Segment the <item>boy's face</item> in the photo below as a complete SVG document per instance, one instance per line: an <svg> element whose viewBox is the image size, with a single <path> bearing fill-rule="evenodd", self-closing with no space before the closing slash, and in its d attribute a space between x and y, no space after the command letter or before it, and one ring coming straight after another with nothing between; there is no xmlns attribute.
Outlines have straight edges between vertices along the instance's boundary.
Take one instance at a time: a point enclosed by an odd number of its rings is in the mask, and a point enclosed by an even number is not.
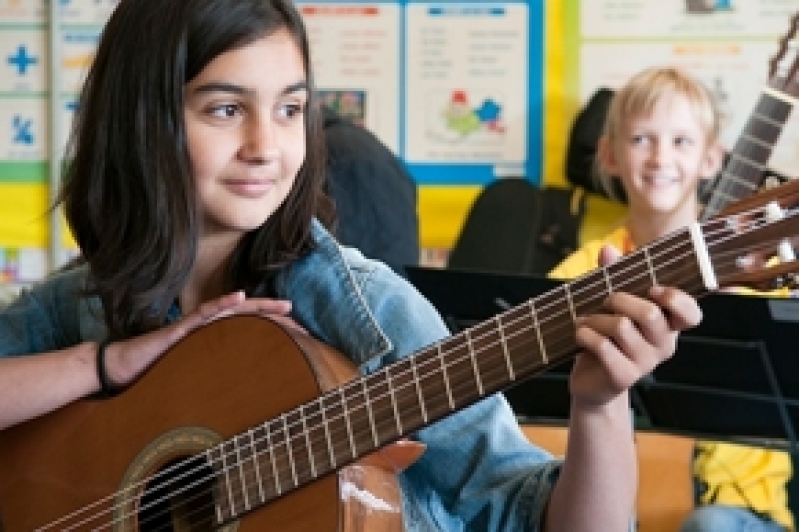
<svg viewBox="0 0 799 532"><path fill-rule="evenodd" d="M651 114L628 117L627 121L614 145L607 150L601 161L605 168L621 178L631 208L657 215L662 214L670 215L683 211L695 217L697 206L697 189L700 179L713 177L719 169L721 154L718 146L708 146L707 133L690 104L684 97L675 96L660 100Z"/></svg>

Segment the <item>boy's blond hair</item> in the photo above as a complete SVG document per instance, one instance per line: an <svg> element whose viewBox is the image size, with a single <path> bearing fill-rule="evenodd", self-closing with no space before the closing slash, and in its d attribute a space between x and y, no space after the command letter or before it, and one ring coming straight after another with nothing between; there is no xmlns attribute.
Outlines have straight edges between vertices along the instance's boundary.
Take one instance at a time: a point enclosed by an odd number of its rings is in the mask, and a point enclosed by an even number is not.
<svg viewBox="0 0 799 532"><path fill-rule="evenodd" d="M684 70L672 66L648 68L633 76L612 98L605 120L602 136L610 149L615 149L617 142L623 137L627 119L644 115L650 115L663 99L674 96L682 96L687 100L706 135L706 146L712 146L718 142L721 126L721 118L716 101L709 89L699 80ZM595 164L595 174L604 190L612 197L617 197L617 189L613 184L613 176L609 175L600 165Z"/></svg>

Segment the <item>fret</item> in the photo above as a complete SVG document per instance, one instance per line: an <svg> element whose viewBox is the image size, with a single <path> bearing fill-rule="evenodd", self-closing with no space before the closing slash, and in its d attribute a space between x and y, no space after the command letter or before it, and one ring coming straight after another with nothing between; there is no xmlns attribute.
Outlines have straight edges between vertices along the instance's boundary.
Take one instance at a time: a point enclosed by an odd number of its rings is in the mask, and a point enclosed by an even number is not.
<svg viewBox="0 0 799 532"><path fill-rule="evenodd" d="M375 426L369 416L370 403L367 395L365 395L363 387L358 387L356 382L347 385L348 391L346 395L346 409L352 431L356 454L361 455L363 454L362 450L369 451L374 449L373 437L372 437Z"/></svg>
<svg viewBox="0 0 799 532"><path fill-rule="evenodd" d="M656 242L647 247L653 257L668 257L668 260L661 260L657 263L653 263L660 284L672 286L684 286L683 280L686 276L685 269L689 261L681 259L681 257L694 257L691 241L682 235L684 231L687 237L687 230L685 230L675 236L683 238L672 238L664 242Z"/></svg>
<svg viewBox="0 0 799 532"><path fill-rule="evenodd" d="M646 260L647 268L651 275L651 280L652 286L657 286L658 282L657 278L655 274L655 271L648 248L649 247L645 247L641 248Z"/></svg>
<svg viewBox="0 0 799 532"><path fill-rule="evenodd" d="M288 413L281 416L283 420L284 439L287 452L287 456L291 471L294 487L299 486L292 446L291 443L288 421Z"/></svg>
<svg viewBox="0 0 799 532"><path fill-rule="evenodd" d="M443 362L445 366L452 397L453 410L464 406L464 399L480 397L480 392L474 374L475 370L469 350L478 349L484 345L485 338L479 329L474 328L469 331L465 330L442 341L439 351L444 358ZM476 344L470 347L470 342Z"/></svg>
<svg viewBox="0 0 799 532"><path fill-rule="evenodd" d="M308 448L308 455L311 471L310 478L316 478L324 474L333 467L330 461L329 435L327 429L325 416L322 410L319 398L304 404L301 409L303 413L303 425L306 435L306 444Z"/></svg>
<svg viewBox="0 0 799 532"><path fill-rule="evenodd" d="M423 405L420 404L412 367L413 361L409 358L404 358L392 366L390 370L392 387L397 407L397 414L400 418L400 424L405 432L422 425L423 415Z"/></svg>
<svg viewBox="0 0 799 532"><path fill-rule="evenodd" d="M441 343L437 344L438 357L440 361L441 373L443 377L449 406L450 410L455 410L455 405L452 394L452 391L443 353L441 347Z"/></svg>
<svg viewBox="0 0 799 532"><path fill-rule="evenodd" d="M494 318L497 324L497 328L499 333L508 374L510 380L513 381L515 380L515 374L509 354L507 342L505 335L504 328L501 319L501 315L498 315Z"/></svg>
<svg viewBox="0 0 799 532"><path fill-rule="evenodd" d="M613 293L613 286L611 280L609 270L605 267L603 267L598 270L602 273L606 289L606 295Z"/></svg>
<svg viewBox="0 0 799 532"><path fill-rule="evenodd" d="M574 306L573 299L570 292L569 283L565 283L567 284L562 285L565 293L566 299L566 303L568 304L568 308L571 315L572 322L576 324L577 318L576 312Z"/></svg>
<svg viewBox="0 0 799 532"><path fill-rule="evenodd" d="M760 162L764 162L768 160L772 151L771 146L764 146L764 145L752 142L748 142L746 138L741 138L739 142L740 146L736 143L736 148L741 148L734 151L740 155L750 160Z"/></svg>
<svg viewBox="0 0 799 532"><path fill-rule="evenodd" d="M393 439L402 434L397 431L396 423L394 419L395 415L389 386L385 378L386 370L382 370L367 376L364 381L369 391L369 398L374 416L374 421L373 426L375 431L376 445L382 444Z"/></svg>
<svg viewBox="0 0 799 532"><path fill-rule="evenodd" d="M744 135L748 138L757 138L761 142L767 143L773 147L780 136L783 128L783 124L776 121L767 115L755 115L749 121L744 129Z"/></svg>
<svg viewBox="0 0 799 532"><path fill-rule="evenodd" d="M398 435L403 434L402 422L400 418L399 412L397 406L396 396L393 384L392 379L390 368L386 368L385 374L386 376L392 408L394 414L394 418Z"/></svg>
<svg viewBox="0 0 799 532"><path fill-rule="evenodd" d="M205 461L209 464L216 474L216 478L217 482L215 482L216 494L216 503L214 507L216 514L216 520L217 524L225 522L225 509L227 509L229 515L232 519L233 515L230 509L230 500L226 506L223 495L219 489L219 477L224 470L220 471L218 467L214 467L216 460L213 455L215 451L219 452L219 445L215 445L205 451Z"/></svg>
<svg viewBox="0 0 799 532"><path fill-rule="evenodd" d="M421 389L420 400L424 399L422 413L425 424L452 411L450 400L447 395L448 391L447 373L444 369L444 361L440 355L440 350L436 348L427 348L415 357L415 364L418 376L418 384Z"/></svg>
<svg viewBox="0 0 799 532"><path fill-rule="evenodd" d="M239 435L237 435L232 439L232 444L235 449L239 479L244 508L243 511L249 511L252 507L249 501L248 481L247 476L247 471L244 466L246 458L243 454L243 450L239 442Z"/></svg>
<svg viewBox="0 0 799 532"><path fill-rule="evenodd" d="M762 123L766 123L774 128L780 129L783 127L783 123L773 117L767 113L760 113L756 109L751 118L753 121L756 120ZM777 140L775 138L771 140Z"/></svg>
<svg viewBox="0 0 799 532"><path fill-rule="evenodd" d="M232 503L229 496L225 498L225 491L219 484L224 482L223 477L227 475L224 467L220 467L221 458L220 449L223 444L218 444L206 449L203 454L205 455L205 462L210 466L214 473L216 482L214 482L216 523L222 523L227 519L233 517L231 506ZM220 458L215 457L220 453Z"/></svg>
<svg viewBox="0 0 799 532"><path fill-rule="evenodd" d="M425 402L423 397L421 385L418 374L416 364L416 357L414 356L409 357L409 358L413 376L413 381L415 385L417 396L421 411L422 415L422 419L425 424L428 422L428 417Z"/></svg>
<svg viewBox="0 0 799 532"><path fill-rule="evenodd" d="M766 142L766 141L751 134L743 133L741 137L741 141L747 141L755 144L762 148L768 149L770 153L772 149L771 143Z"/></svg>
<svg viewBox="0 0 799 532"><path fill-rule="evenodd" d="M321 396L321 408L327 422L326 425L329 435L328 441L332 456L331 463L333 467L337 467L353 458L355 449L351 436L351 427L348 422L350 417L346 414L345 402L343 394L343 387L339 388Z"/></svg>
<svg viewBox="0 0 799 532"><path fill-rule="evenodd" d="M366 384L365 378L362 382L362 388L364 396L364 402L366 406L367 411L373 440L375 447L378 447L380 444L376 429L374 416L371 403L369 396L368 388Z"/></svg>
<svg viewBox="0 0 799 532"><path fill-rule="evenodd" d="M777 91L769 87L770 88L764 89L764 93L765 93L777 100L781 101L789 105L795 105L799 104L799 99L795 98L788 94L783 92Z"/></svg>
<svg viewBox="0 0 799 532"><path fill-rule="evenodd" d="M224 479L225 489L229 503L231 516L236 514L235 505L236 500L233 494L233 482L231 478L231 470L227 463L227 453L225 449L226 442L220 446L220 458Z"/></svg>
<svg viewBox="0 0 799 532"><path fill-rule="evenodd" d="M761 93L761 98L758 103L756 112L760 115L764 115L768 116L775 121L784 124L790 115L793 108L793 102L784 99L780 97L784 94L770 88L766 88Z"/></svg>
<svg viewBox="0 0 799 532"><path fill-rule="evenodd" d="M358 456L362 455L364 451L374 450L373 436L374 424L370 421L369 412L370 404L362 386L358 386L357 382L354 381L346 385L347 391L344 396L345 407L354 445L355 455Z"/></svg>
<svg viewBox="0 0 799 532"><path fill-rule="evenodd" d="M730 165L738 166L745 165L744 173L748 170L751 172L757 172L759 178L759 173L766 169L766 165L748 158L738 153L733 153L731 156L724 173L736 178L738 182L745 185L750 190L757 190L757 183L753 183L744 176L739 176L734 172L730 172Z"/></svg>
<svg viewBox="0 0 799 532"><path fill-rule="evenodd" d="M575 321L575 317L584 316L593 312L602 306L609 293L606 294L601 291L604 283L597 271L579 278L568 284L570 289L568 295L571 302L573 317L573 321Z"/></svg>
<svg viewBox="0 0 799 532"><path fill-rule="evenodd" d="M539 346L539 350L544 363L548 365L548 355L546 347L544 343L535 305L534 300L529 300L528 303L535 333Z"/></svg>
<svg viewBox="0 0 799 532"><path fill-rule="evenodd" d="M463 332L467 341L467 345L468 355L471 361L474 377L480 397L484 395L484 390L482 381L476 359L475 358L474 350L470 330L468 329Z"/></svg>
<svg viewBox="0 0 799 532"><path fill-rule="evenodd" d="M327 410L322 402L319 402L321 415L327 450L331 468L334 469L337 467L337 462L335 453L333 447L329 424L327 416Z"/></svg>
<svg viewBox="0 0 799 532"><path fill-rule="evenodd" d="M305 413L305 405L300 405L300 417L302 421L302 428L305 438L307 453L310 467L311 477L316 479L317 475L315 462L313 454L310 436L310 431L308 427L307 419Z"/></svg>
<svg viewBox="0 0 799 532"><path fill-rule="evenodd" d="M344 387L340 387L339 392L342 408L342 415L345 421L348 439L351 452L351 458L357 457L357 453L348 409L346 402L346 398L344 394Z"/></svg>
<svg viewBox="0 0 799 532"><path fill-rule="evenodd" d="M266 502L266 497L263 480L261 473L261 466L258 457L258 450L257 448L253 429L249 429L247 433L249 438L249 442L253 463L258 491L258 497L260 502Z"/></svg>
<svg viewBox="0 0 799 532"><path fill-rule="evenodd" d="M265 437L270 456L270 460L275 488L275 492L278 496L282 494L282 492L277 465L277 460L275 454L275 448L272 444L272 434L270 428L271 423L263 425L265 432Z"/></svg>

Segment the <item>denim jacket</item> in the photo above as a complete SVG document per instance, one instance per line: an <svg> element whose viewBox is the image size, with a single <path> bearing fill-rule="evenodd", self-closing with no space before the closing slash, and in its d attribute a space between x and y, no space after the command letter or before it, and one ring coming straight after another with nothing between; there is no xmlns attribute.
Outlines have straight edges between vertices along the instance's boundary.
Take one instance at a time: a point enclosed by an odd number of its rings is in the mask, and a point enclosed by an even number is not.
<svg viewBox="0 0 799 532"><path fill-rule="evenodd" d="M414 437L428 446L422 458L399 475L406 528L409 532L478 530L483 531L538 530L546 503L559 470L559 462L542 450L528 443L501 394L485 399L417 432ZM434 309L412 286L381 263L369 260L353 249L342 247L317 223L314 227L317 249L282 273L276 285L279 296L293 301L292 317L312 334L350 357L366 374L447 336L448 331ZM97 301L76 298L75 291L84 281L86 272L80 268L56 275L25 292L10 306L0 311L0 357L60 349L87 340L102 340L106 327L98 320Z"/></svg>

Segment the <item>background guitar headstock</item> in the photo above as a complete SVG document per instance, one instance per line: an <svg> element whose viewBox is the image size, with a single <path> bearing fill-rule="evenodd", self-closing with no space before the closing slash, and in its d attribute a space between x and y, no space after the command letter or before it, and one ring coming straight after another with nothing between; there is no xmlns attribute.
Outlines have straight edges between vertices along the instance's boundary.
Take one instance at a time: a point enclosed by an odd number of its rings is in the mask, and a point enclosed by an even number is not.
<svg viewBox="0 0 799 532"><path fill-rule="evenodd" d="M744 286L759 290L771 290L786 286L792 288L799 287L799 261L794 250L799 246L799 179L779 186L765 190L731 205L720 215L703 224L704 235L711 261L720 284L727 287Z"/></svg>
<svg viewBox="0 0 799 532"><path fill-rule="evenodd" d="M796 76L799 72L799 11L791 18L791 27L787 34L780 41L780 48L777 53L770 62L769 80L768 85L774 89L795 97L799 97L799 81Z"/></svg>

